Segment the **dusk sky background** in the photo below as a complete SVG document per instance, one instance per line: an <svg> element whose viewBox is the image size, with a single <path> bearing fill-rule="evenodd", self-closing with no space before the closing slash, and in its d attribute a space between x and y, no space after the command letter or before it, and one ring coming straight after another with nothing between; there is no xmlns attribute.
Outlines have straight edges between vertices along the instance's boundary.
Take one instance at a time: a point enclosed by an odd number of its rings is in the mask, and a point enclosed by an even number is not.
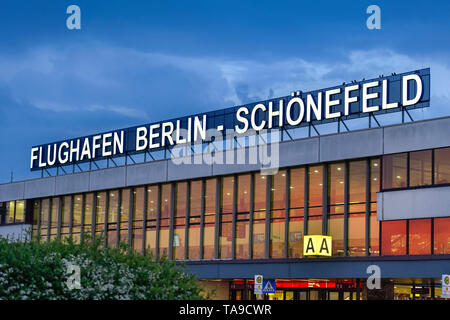
<svg viewBox="0 0 450 320"><path fill-rule="evenodd" d="M13 171L14 181L40 177L40 172L29 172L31 146L233 106L288 94L294 90L306 91L334 86L346 81L374 78L381 74L400 73L427 67L431 68L431 108L414 112L414 118L423 119L450 115L450 1L243 1L170 1L109 1L2 0L0 8L0 183L9 182ZM381 9L381 30L370 30L366 27L367 7L376 3ZM67 30L67 6L75 4L81 8L81 30Z"/></svg>

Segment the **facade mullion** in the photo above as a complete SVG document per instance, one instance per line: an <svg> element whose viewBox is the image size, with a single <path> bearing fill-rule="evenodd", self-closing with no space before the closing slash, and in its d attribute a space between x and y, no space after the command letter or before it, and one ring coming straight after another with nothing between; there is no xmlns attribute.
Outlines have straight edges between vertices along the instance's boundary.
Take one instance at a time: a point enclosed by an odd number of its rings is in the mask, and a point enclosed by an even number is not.
<svg viewBox="0 0 450 320"><path fill-rule="evenodd" d="M345 160L344 179L344 247L344 251L343 255L346 256L348 255L348 242L349 236L348 232L349 220L349 162Z"/></svg>
<svg viewBox="0 0 450 320"><path fill-rule="evenodd" d="M104 246L106 247L108 244L108 218L109 208L110 192L106 191L108 192L105 192L105 205L104 212L105 216L104 221L104 229L103 233L104 241Z"/></svg>
<svg viewBox="0 0 450 320"><path fill-rule="evenodd" d="M248 258L252 260L253 254L253 227L254 211L254 207L255 187L255 174L251 172L250 185L250 193L249 191L250 196L250 200L249 205L250 203L249 212L249 251L248 249L249 254Z"/></svg>
<svg viewBox="0 0 450 320"><path fill-rule="evenodd" d="M117 210L116 235L116 243L115 245L117 249L119 247L120 239L121 216L122 198L122 194L123 190L119 188L118 193L118 206Z"/></svg>
<svg viewBox="0 0 450 320"><path fill-rule="evenodd" d="M69 237L72 238L73 232L73 223L74 205L74 198L76 198L72 195L70 195L70 203L69 220Z"/></svg>
<svg viewBox="0 0 450 320"><path fill-rule="evenodd" d="M372 180L370 165L370 159L366 159L366 190L365 201L366 199L365 206L365 227L366 225L365 234L365 250L366 250L365 254L367 257L370 253L370 235L371 237L370 230L370 217L371 195L371 178ZM381 233L380 236L378 237L381 237Z"/></svg>
<svg viewBox="0 0 450 320"><path fill-rule="evenodd" d="M284 257L288 259L289 235L289 215L290 209L289 211L290 205L290 177L290 173L291 173L290 169L287 169L286 172L285 193L285 223L284 252Z"/></svg>
<svg viewBox="0 0 450 320"><path fill-rule="evenodd" d="M161 216L161 193L162 188L161 184L158 184L157 189L157 203L156 222L156 230L155 249L155 259L159 258L159 254L160 240L159 242L160 236L160 228L161 220L160 222Z"/></svg>
<svg viewBox="0 0 450 320"><path fill-rule="evenodd" d="M304 172L305 170L304 179L304 235L308 235L308 222L309 202L309 168L310 167L306 166Z"/></svg>
<svg viewBox="0 0 450 320"><path fill-rule="evenodd" d="M322 168L323 172L322 183L322 235L327 235L328 233L328 165L323 163Z"/></svg>
<svg viewBox="0 0 450 320"><path fill-rule="evenodd" d="M148 186L145 186L144 189L144 195L143 199L144 203L143 208L143 213L142 232L142 248L141 246L142 254L145 255L146 253L146 242L147 224L147 220L148 200Z"/></svg>
<svg viewBox="0 0 450 320"><path fill-rule="evenodd" d="M41 228L41 217L42 211L41 213L42 207L42 199L39 199L38 202L38 208L37 225L37 236L38 242L40 242Z"/></svg>
<svg viewBox="0 0 450 320"><path fill-rule="evenodd" d="M232 210L232 239L231 254L231 258L235 260L236 246L236 230L237 200L238 179L238 176L234 174L233 179L233 189Z"/></svg>
<svg viewBox="0 0 450 320"><path fill-rule="evenodd" d="M204 253L204 239L205 213L205 200L206 184L206 180L202 178L201 186L202 184L201 193L201 203L200 224L200 236L199 255L200 259L203 259Z"/></svg>
<svg viewBox="0 0 450 320"><path fill-rule="evenodd" d="M86 195L83 193L81 196L82 201L81 202L81 209L80 226L80 242L83 242L84 240L84 225L85 215L85 211Z"/></svg>
<svg viewBox="0 0 450 320"><path fill-rule="evenodd" d="M221 181L220 177L216 177L216 201L215 206L216 206L215 227L214 250L214 255L215 259L219 259L219 244L220 230L221 222L220 224L221 208L220 204L221 202Z"/></svg>
<svg viewBox="0 0 450 320"><path fill-rule="evenodd" d="M91 214L92 214L91 221L91 236L92 242L95 238L96 223L97 217L97 205L98 199L97 201L98 192L95 192L93 196Z"/></svg>
<svg viewBox="0 0 450 320"><path fill-rule="evenodd" d="M128 244L130 248L132 248L133 242L133 221L135 216L134 212L136 207L135 203L135 196L136 188L129 188L129 200L128 221Z"/></svg>
<svg viewBox="0 0 450 320"><path fill-rule="evenodd" d="M271 211L271 196L272 180L272 176L270 175L266 175L266 198L265 219L265 247L264 252L265 252L264 256L267 260L270 256L270 239Z"/></svg>
<svg viewBox="0 0 450 320"><path fill-rule="evenodd" d="M47 229L47 242L51 241L50 240L51 226L51 214L53 202L53 198L49 198L48 218Z"/></svg>
<svg viewBox="0 0 450 320"><path fill-rule="evenodd" d="M189 256L188 252L189 246L189 238L190 222L189 224L190 216L190 201L191 185L191 181L186 182L186 197L185 218L185 237L184 242L185 240L184 253L184 259L187 260Z"/></svg>
<svg viewBox="0 0 450 320"><path fill-rule="evenodd" d="M174 209L175 201L175 189L176 185L173 181L171 184L170 203L169 233L168 255L169 259L173 259L173 244L174 232L174 228L175 222L174 224L174 219L175 207Z"/></svg>

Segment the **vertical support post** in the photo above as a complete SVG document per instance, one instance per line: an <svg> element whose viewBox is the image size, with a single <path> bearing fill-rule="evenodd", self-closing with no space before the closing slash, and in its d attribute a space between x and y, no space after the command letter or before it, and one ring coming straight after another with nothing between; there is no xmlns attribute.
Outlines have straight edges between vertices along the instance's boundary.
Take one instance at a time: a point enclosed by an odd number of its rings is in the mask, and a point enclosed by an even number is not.
<svg viewBox="0 0 450 320"><path fill-rule="evenodd" d="M323 164L322 169L323 172L322 187L322 233L323 235L327 235L328 231L328 166L327 164Z"/></svg>
<svg viewBox="0 0 450 320"><path fill-rule="evenodd" d="M231 258L235 260L236 254L236 230L237 210L237 202L238 176L234 174L233 179L233 189L232 210L232 239Z"/></svg>
<svg viewBox="0 0 450 320"><path fill-rule="evenodd" d="M265 255L264 255L266 259L270 258L270 239L271 233L270 235L271 217L271 195L272 179L272 175L266 175L266 198L265 219Z"/></svg>
<svg viewBox="0 0 450 320"><path fill-rule="evenodd" d="M215 225L215 229L214 250L214 257L215 259L219 259L219 247L220 227L221 227L220 218L221 214L220 209L221 209L220 205L221 201L221 181L219 177L217 177L216 180L216 206Z"/></svg>
<svg viewBox="0 0 450 320"><path fill-rule="evenodd" d="M252 260L253 254L253 240L254 238L253 233L253 229L254 209L254 205L255 185L255 174L251 172L250 183L250 197L249 218L249 246L248 250L249 254L248 258Z"/></svg>
<svg viewBox="0 0 450 320"><path fill-rule="evenodd" d="M204 219L205 213L205 200L206 184L206 180L202 178L201 198L201 206L200 227L200 236L199 255L200 259L203 259L204 253L204 233L205 217Z"/></svg>
<svg viewBox="0 0 450 320"><path fill-rule="evenodd" d="M169 241L168 258L172 260L174 259L173 254L173 247L174 229L174 225L175 207L174 209L175 201L175 189L176 185L175 182L172 182L171 185L170 207L169 231Z"/></svg>

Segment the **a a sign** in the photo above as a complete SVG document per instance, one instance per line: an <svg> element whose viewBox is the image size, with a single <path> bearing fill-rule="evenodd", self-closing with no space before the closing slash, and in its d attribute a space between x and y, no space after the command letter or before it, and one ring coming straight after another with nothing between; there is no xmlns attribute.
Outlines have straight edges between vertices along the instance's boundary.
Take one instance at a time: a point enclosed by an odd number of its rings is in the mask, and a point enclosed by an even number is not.
<svg viewBox="0 0 450 320"><path fill-rule="evenodd" d="M303 256L332 256L332 236L314 235L305 235L303 241Z"/></svg>
<svg viewBox="0 0 450 320"><path fill-rule="evenodd" d="M201 147L203 143L212 141L212 137L244 135L247 131L256 132L268 129L290 129L314 124L314 125L387 113L429 106L430 94L430 68L390 76L360 81L308 92L297 91L291 95L225 109L127 128L41 145L33 146L31 150L30 169L35 170L141 153L164 150L179 145L197 145Z"/></svg>
<svg viewBox="0 0 450 320"><path fill-rule="evenodd" d="M442 275L442 292L441 297L444 298L450 298L450 275L446 274Z"/></svg>
<svg viewBox="0 0 450 320"><path fill-rule="evenodd" d="M264 294L269 293L275 293L276 289L276 284L275 280L264 280L263 283L263 292Z"/></svg>
<svg viewBox="0 0 450 320"><path fill-rule="evenodd" d="M255 275L254 278L254 294L263 294L263 275Z"/></svg>

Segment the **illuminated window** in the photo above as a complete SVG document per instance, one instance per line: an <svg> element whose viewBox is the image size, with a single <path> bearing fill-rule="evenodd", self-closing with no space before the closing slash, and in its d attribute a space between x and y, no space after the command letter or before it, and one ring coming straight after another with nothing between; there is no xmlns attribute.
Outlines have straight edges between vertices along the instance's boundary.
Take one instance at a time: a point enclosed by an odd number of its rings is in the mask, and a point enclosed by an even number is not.
<svg viewBox="0 0 450 320"><path fill-rule="evenodd" d="M365 256L365 229L366 231L365 222L365 214L350 214L348 218L348 256Z"/></svg>
<svg viewBox="0 0 450 320"><path fill-rule="evenodd" d="M450 218L434 218L434 254L450 254Z"/></svg>
<svg viewBox="0 0 450 320"><path fill-rule="evenodd" d="M435 184L441 184L450 183L450 148L442 148L434 150L434 180Z"/></svg>
<svg viewBox="0 0 450 320"><path fill-rule="evenodd" d="M382 255L406 255L406 220L398 220L396 221L382 221Z"/></svg>
<svg viewBox="0 0 450 320"><path fill-rule="evenodd" d="M215 225L216 203L216 179L208 179L205 183L205 205L204 228L203 253L203 259L214 259L215 231Z"/></svg>
<svg viewBox="0 0 450 320"><path fill-rule="evenodd" d="M432 150L426 150L424 151L418 151L410 153L410 166L409 170L410 174L410 187L419 186L430 185L432 182Z"/></svg>
<svg viewBox="0 0 450 320"><path fill-rule="evenodd" d="M117 243L117 224L119 205L118 201L119 201L119 190L114 190L109 191L109 195L108 218L108 227L106 235L107 239L108 246L115 247Z"/></svg>
<svg viewBox="0 0 450 320"><path fill-rule="evenodd" d="M431 219L415 219L413 220L409 220L409 255L424 255L431 254Z"/></svg>
<svg viewBox="0 0 450 320"><path fill-rule="evenodd" d="M387 155L383 156L383 189L403 188L407 187L407 153L397 154Z"/></svg>

